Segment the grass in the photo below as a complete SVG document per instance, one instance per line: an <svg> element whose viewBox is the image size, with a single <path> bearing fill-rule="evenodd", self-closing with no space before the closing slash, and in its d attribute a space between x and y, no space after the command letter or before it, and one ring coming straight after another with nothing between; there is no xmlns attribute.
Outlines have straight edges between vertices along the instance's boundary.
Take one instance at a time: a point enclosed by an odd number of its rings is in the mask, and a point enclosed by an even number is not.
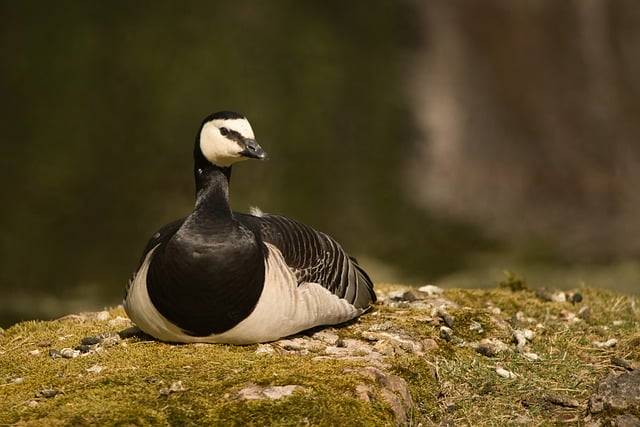
<svg viewBox="0 0 640 427"><path fill-rule="evenodd" d="M379 393L378 386L352 368L368 366L367 360L316 359L322 349L303 354L278 351L271 355L256 354L256 346L194 345L173 345L133 337L100 352L70 359L48 357L48 349L77 346L82 337L123 329L93 318L80 322L69 320L22 322L0 333L0 424L41 425L353 425L388 425L394 422L394 414ZM587 400L597 381L618 368L611 363L612 356L640 362L640 302L636 297L593 289L580 289L584 299L580 304L543 302L527 289L515 292L507 289L446 290L443 297L457 305L447 310L454 318L454 340L447 342L440 338L437 317L431 310L409 304L380 304L375 311L336 331L344 338L358 338L374 324L391 321L392 330L418 341L434 340L438 346L422 354L401 351L384 359L389 371L407 380L415 406L409 414L409 424L450 422L471 425L498 425L517 422L541 424L583 420ZM245 401L238 398L238 391L250 383L261 385L302 385L292 396L276 400ZM513 328L529 328L536 332L529 350L541 358L531 363L510 344ZM511 346L491 359L478 353L468 344L484 338L496 338ZM377 391L370 403L356 397L355 387L363 382ZM578 401L578 407L566 407L552 403L551 395ZM187 390L164 395L159 391L180 380ZM589 320L567 321L584 306L591 308ZM37 398L35 393L48 387L62 392L52 398ZM614 338L618 340L616 347L600 348L593 343ZM517 375L508 380L495 374L496 365ZM121 308L110 309L111 318L124 315ZM97 374L86 370L97 364L104 369ZM380 285L382 293L400 286ZM482 332L470 327L479 322Z"/></svg>

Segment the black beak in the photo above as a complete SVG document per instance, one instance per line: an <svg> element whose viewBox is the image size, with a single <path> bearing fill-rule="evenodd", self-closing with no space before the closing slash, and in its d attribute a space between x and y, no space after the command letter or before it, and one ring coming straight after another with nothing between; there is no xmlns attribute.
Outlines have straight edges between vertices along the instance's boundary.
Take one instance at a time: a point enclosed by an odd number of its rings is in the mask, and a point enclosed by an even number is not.
<svg viewBox="0 0 640 427"><path fill-rule="evenodd" d="M267 155L266 153L254 139L245 138L243 141L245 148L239 154L245 157L257 159L262 160L266 159Z"/></svg>

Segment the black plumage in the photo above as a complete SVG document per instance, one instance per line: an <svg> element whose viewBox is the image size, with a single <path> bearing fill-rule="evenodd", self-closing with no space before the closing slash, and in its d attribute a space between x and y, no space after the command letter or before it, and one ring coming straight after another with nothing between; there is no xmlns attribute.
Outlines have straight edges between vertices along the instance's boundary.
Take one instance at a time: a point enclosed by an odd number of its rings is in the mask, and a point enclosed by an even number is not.
<svg viewBox="0 0 640 427"><path fill-rule="evenodd" d="M150 239L144 250L140 266L150 251L154 251L148 270L146 285L150 299L157 311L189 335L206 336L230 330L250 314L258 302L265 282L265 260L268 256L266 242L279 249L286 263L295 276L299 285L308 282L316 283L360 309L366 309L376 299L372 282L365 271L343 249L334 239L301 223L283 216L270 214L254 215L232 212L229 206L229 183L232 167L220 167L209 162L202 153L198 134L194 150L194 172L196 184L196 205L194 211L188 216L165 225ZM210 115L202 124L214 119L236 119L244 117L236 113L223 112Z"/></svg>

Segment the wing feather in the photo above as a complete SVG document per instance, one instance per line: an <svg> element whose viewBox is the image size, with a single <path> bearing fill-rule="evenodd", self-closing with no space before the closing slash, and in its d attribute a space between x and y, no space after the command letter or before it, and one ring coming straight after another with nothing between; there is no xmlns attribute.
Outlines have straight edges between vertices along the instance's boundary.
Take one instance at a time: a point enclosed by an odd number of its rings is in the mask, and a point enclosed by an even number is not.
<svg viewBox="0 0 640 427"><path fill-rule="evenodd" d="M299 284L306 283L317 283L339 297L344 299L358 308L364 309L370 306L376 299L372 281L356 260L348 255L338 242L327 235L301 223L281 215L264 214L257 216L242 214L235 214L237 219L256 233L260 235L263 240L277 247L282 253L286 263L293 271Z"/></svg>

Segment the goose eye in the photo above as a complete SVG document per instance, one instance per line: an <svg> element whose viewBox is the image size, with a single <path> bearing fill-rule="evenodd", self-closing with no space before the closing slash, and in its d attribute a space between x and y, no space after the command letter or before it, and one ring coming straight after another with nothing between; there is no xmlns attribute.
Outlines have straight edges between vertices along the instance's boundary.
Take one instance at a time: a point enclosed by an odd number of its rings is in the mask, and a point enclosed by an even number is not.
<svg viewBox="0 0 640 427"><path fill-rule="evenodd" d="M219 129L219 130L221 134L221 135L225 136L229 134L229 130L227 128L223 127Z"/></svg>

